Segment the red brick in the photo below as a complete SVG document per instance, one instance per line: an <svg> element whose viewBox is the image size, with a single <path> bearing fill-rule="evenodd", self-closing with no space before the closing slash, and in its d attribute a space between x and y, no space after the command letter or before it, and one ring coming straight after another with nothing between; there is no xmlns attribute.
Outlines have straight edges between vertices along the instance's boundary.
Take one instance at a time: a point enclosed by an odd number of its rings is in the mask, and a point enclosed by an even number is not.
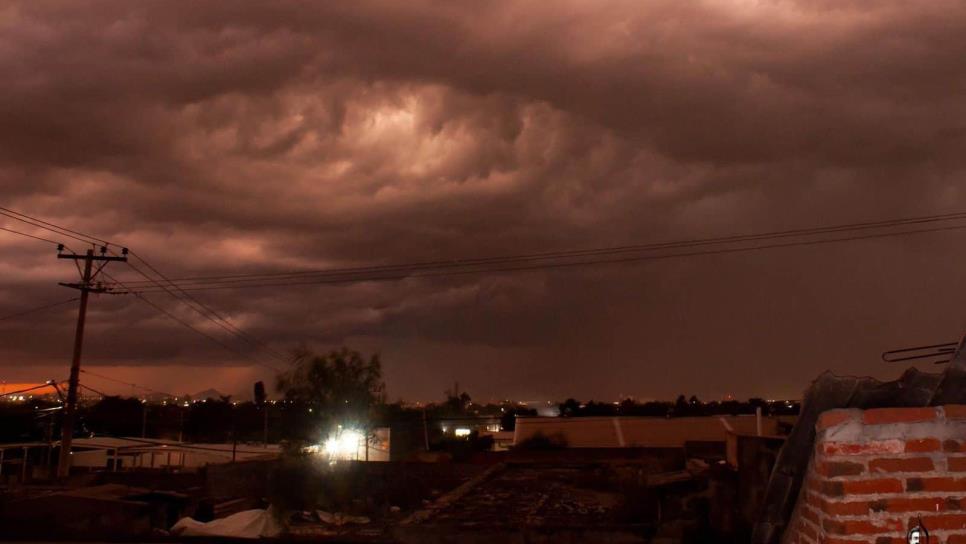
<svg viewBox="0 0 966 544"><path fill-rule="evenodd" d="M858 455L900 453L905 452L905 443L899 440L883 440L862 443L840 442L826 442L821 445L822 451L825 455Z"/></svg>
<svg viewBox="0 0 966 544"><path fill-rule="evenodd" d="M932 421L937 418L937 412L936 408L930 407L924 408L879 408L866 410L863 414L863 422L869 425L899 423L924 422Z"/></svg>
<svg viewBox="0 0 966 544"><path fill-rule="evenodd" d="M845 527L842 521L837 519L829 518L824 519L822 524L822 528L826 534L845 534Z"/></svg>
<svg viewBox="0 0 966 544"><path fill-rule="evenodd" d="M823 480L818 482L819 486L817 492L823 495L833 497L840 497L845 494L844 487L844 483L841 481L833 481Z"/></svg>
<svg viewBox="0 0 966 544"><path fill-rule="evenodd" d="M862 541L858 541L848 538L841 538L833 536L826 536L820 540L821 544L855 544Z"/></svg>
<svg viewBox="0 0 966 544"><path fill-rule="evenodd" d="M949 492L966 492L966 478L938 477L932 477L930 478L909 478L906 483L908 492L930 491Z"/></svg>
<svg viewBox="0 0 966 544"><path fill-rule="evenodd" d="M848 495L874 494L881 493L898 493L903 491L902 480L888 478L890 479L859 480L839 482L842 484L842 490L843 494Z"/></svg>
<svg viewBox="0 0 966 544"><path fill-rule="evenodd" d="M914 452L918 453L925 452L934 452L940 450L940 440L933 438L910 440L906 442L905 449L906 453Z"/></svg>
<svg viewBox="0 0 966 544"><path fill-rule="evenodd" d="M919 498L897 497L893 498L876 500L870 503L870 507L873 512L887 512L894 513L917 512L931 512L951 510L959 510L959 503L956 499L951 500L940 497L925 497Z"/></svg>
<svg viewBox="0 0 966 544"><path fill-rule="evenodd" d="M961 472L966 471L966 457L948 457L947 460L948 466L948 470L952 472Z"/></svg>
<svg viewBox="0 0 966 544"><path fill-rule="evenodd" d="M854 462L848 462L843 461L839 462L821 462L816 465L816 472L824 476L831 478L843 476L852 476L861 474L865 472L865 468L863 464Z"/></svg>
<svg viewBox="0 0 966 544"><path fill-rule="evenodd" d="M805 519L811 522L817 526L820 526L821 522L818 513L812 508L804 505L801 509L801 516Z"/></svg>
<svg viewBox="0 0 966 544"><path fill-rule="evenodd" d="M816 427L816 431L820 431L849 422L853 420L855 412L843 409L836 409L824 412L820 415Z"/></svg>
<svg viewBox="0 0 966 544"><path fill-rule="evenodd" d="M966 544L966 534L957 534L953 535L949 535L946 540L946 544Z"/></svg>
<svg viewBox="0 0 966 544"><path fill-rule="evenodd" d="M872 505L869 501L848 501L844 502L834 501L825 501L822 509L825 514L834 516L849 515L865 515L869 513Z"/></svg>
<svg viewBox="0 0 966 544"><path fill-rule="evenodd" d="M957 404L953 405L948 405L942 406L947 420L950 419L966 419L966 405Z"/></svg>
<svg viewBox="0 0 966 544"><path fill-rule="evenodd" d="M966 452L966 442L950 439L943 442L943 451L952 453L957 452Z"/></svg>
<svg viewBox="0 0 966 544"><path fill-rule="evenodd" d="M822 487L821 483L823 480L816 478L814 474L810 473L809 474L804 485L807 490L817 493L821 492Z"/></svg>
<svg viewBox="0 0 966 544"><path fill-rule="evenodd" d="M824 503L823 499L817 494L812 492L807 492L805 496L805 500L806 504L810 505L820 510L823 507Z"/></svg>
<svg viewBox="0 0 966 544"><path fill-rule="evenodd" d="M919 457L915 458L882 458L874 459L869 462L869 468L870 472L929 472L935 469L932 459L924 457Z"/></svg>
<svg viewBox="0 0 966 544"><path fill-rule="evenodd" d="M961 530L966 529L966 514L950 514L945 515L935 515L923 517L923 525L928 528L930 532L938 530ZM917 522L917 519L911 522L913 523Z"/></svg>
<svg viewBox="0 0 966 544"><path fill-rule="evenodd" d="M826 519L823 524L823 527L827 533L837 535L865 535L887 533L900 531L904 531L905 527L901 519L878 519L874 520L860 519L848 520Z"/></svg>
<svg viewBox="0 0 966 544"><path fill-rule="evenodd" d="M907 539L905 538L894 537L884 536L876 537L875 544L907 544Z"/></svg>
<svg viewBox="0 0 966 544"><path fill-rule="evenodd" d="M818 538L818 533L815 527L805 520L800 520L800 528L799 530L802 535L810 539L814 540Z"/></svg>

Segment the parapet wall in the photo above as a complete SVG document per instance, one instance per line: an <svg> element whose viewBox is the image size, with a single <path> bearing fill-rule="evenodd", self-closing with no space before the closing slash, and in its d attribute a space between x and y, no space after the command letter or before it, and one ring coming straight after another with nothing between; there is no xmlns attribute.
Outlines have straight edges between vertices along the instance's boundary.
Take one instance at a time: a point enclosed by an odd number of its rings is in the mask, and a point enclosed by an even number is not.
<svg viewBox="0 0 966 544"><path fill-rule="evenodd" d="M580 448L625 447L683 447L688 441L726 441L729 430L741 434L757 434L757 421L754 415L742 416L711 416L668 418L664 417L630 417L626 416L608 417L517 417L515 427L513 444L517 444L539 433L545 436L561 436L569 447ZM762 418L762 432L766 435L776 435L780 422L791 424L797 419L793 416L771 416Z"/></svg>
<svg viewBox="0 0 966 544"><path fill-rule="evenodd" d="M792 518L782 539L783 544L815 543L834 544L905 544L907 530L916 524L920 516L931 537L930 544L966 544L966 406L961 404L922 408L841 409L824 412L818 420L813 454Z"/></svg>

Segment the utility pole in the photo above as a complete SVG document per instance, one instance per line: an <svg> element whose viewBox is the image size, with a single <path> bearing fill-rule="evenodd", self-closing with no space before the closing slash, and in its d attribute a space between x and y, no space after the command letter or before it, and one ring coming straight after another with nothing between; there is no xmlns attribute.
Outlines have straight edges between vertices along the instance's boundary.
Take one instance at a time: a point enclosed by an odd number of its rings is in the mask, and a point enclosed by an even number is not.
<svg viewBox="0 0 966 544"><path fill-rule="evenodd" d="M268 442L268 420L269 416L268 411L268 404L267 402L262 405L263 415L263 442L267 448Z"/></svg>
<svg viewBox="0 0 966 544"><path fill-rule="evenodd" d="M142 401L142 420L141 439L146 438L147 415L148 411L147 400Z"/></svg>
<svg viewBox="0 0 966 544"><path fill-rule="evenodd" d="M422 414L422 419L424 439L424 443L425 451L429 452L429 439L427 419L426 409L427 408L423 407Z"/></svg>
<svg viewBox="0 0 966 544"><path fill-rule="evenodd" d="M54 414L53 412L49 412L46 417L48 417L46 433L47 450L46 451L44 468L49 478L51 466L51 461L53 438L53 424Z"/></svg>
<svg viewBox="0 0 966 544"><path fill-rule="evenodd" d="M232 458L231 462L234 463L236 462L236 453L238 440L237 437L237 423L236 419L237 417L235 408L234 410L234 405L229 404L231 412L231 424L232 446Z"/></svg>
<svg viewBox="0 0 966 544"><path fill-rule="evenodd" d="M107 256L107 246L101 246L100 255L95 255L93 249L88 249L84 255L71 254L67 255L61 253L64 245L58 245L58 259L71 259L77 262L83 260L84 266L81 283L60 283L60 285L76 289L81 291L78 319L76 327L68 391L64 412L61 445L57 474L60 479L69 475L71 447L75 421L83 337L87 306L90 292L107 292L107 288L94 284L93 280L103 267L112 261L127 261L127 248L122 249L122 256ZM92 270L94 261L103 262L96 271Z"/></svg>

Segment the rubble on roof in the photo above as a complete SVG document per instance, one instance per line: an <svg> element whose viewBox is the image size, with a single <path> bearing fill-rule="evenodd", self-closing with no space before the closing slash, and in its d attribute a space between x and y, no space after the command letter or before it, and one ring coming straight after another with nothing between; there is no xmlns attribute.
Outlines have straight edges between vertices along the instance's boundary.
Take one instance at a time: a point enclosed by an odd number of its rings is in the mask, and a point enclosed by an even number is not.
<svg viewBox="0 0 966 544"><path fill-rule="evenodd" d="M625 462L513 462L497 465L412 515L395 528L394 535L400 542L488 542L505 540L535 542L650 542L655 538L669 538L675 542L707 525L707 505L712 501L709 480L711 468L707 462L693 459L683 470L656 472L646 463Z"/></svg>

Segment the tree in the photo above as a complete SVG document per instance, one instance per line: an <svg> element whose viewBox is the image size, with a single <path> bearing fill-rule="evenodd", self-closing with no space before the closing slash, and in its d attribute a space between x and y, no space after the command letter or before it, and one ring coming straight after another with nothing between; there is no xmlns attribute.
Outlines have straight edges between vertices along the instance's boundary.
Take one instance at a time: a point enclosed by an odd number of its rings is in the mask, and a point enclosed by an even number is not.
<svg viewBox="0 0 966 544"><path fill-rule="evenodd" d="M677 397L675 401L673 412L674 416L679 417L686 415L690 412L690 407L685 396L682 394Z"/></svg>
<svg viewBox="0 0 966 544"><path fill-rule="evenodd" d="M443 392L446 396L446 400L444 404L444 410L446 414L455 416L464 414L472 401L471 396L465 391L458 394L451 390L447 390Z"/></svg>
<svg viewBox="0 0 966 544"><path fill-rule="evenodd" d="M758 397L753 397L748 400L748 404L752 413L757 408L761 408L763 417L770 415L770 406L766 400Z"/></svg>
<svg viewBox="0 0 966 544"><path fill-rule="evenodd" d="M567 398L563 403L559 405L559 411L560 415L566 417L570 417L578 415L580 410L580 403L576 399L572 398Z"/></svg>
<svg viewBox="0 0 966 544"><path fill-rule="evenodd" d="M293 359L292 367L278 376L276 386L278 391L284 395L286 400L302 405L316 421L331 428L336 425L355 426L364 424L368 419L371 409L385 401L385 385L382 378L381 364L378 354L365 360L360 353L344 348L320 355L305 349L298 350Z"/></svg>
<svg viewBox="0 0 966 544"><path fill-rule="evenodd" d="M118 396L106 396L88 409L83 422L91 431L99 435L120 436L140 436L144 406L141 401L134 398L122 398Z"/></svg>
<svg viewBox="0 0 966 544"><path fill-rule="evenodd" d="M262 381L258 381L254 383L253 396L254 403L258 406L264 405L267 397L266 395L264 383Z"/></svg>
<svg viewBox="0 0 966 544"><path fill-rule="evenodd" d="M526 408L514 407L516 408L509 408L502 414L500 422L502 432L503 431L511 431L515 430L515 422L517 416L527 416L532 417L538 415L537 410Z"/></svg>
<svg viewBox="0 0 966 544"><path fill-rule="evenodd" d="M234 428L234 419L233 406L230 401L230 396L220 396L219 400L207 399L203 402L193 403L186 419L185 432L193 441L208 442L222 442L231 441Z"/></svg>

